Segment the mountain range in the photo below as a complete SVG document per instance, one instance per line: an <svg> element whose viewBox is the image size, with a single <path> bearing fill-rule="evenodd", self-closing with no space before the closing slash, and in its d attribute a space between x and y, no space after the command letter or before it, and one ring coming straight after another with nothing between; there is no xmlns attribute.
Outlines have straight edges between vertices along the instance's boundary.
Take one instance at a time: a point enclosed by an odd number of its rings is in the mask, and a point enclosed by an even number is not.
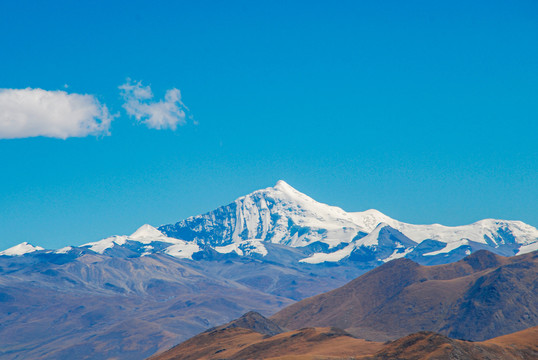
<svg viewBox="0 0 538 360"><path fill-rule="evenodd" d="M268 316L297 301L338 288L368 271L393 260L424 265L449 264L477 251L485 249L502 256L521 255L538 249L538 229L521 222L489 219L463 226L413 225L397 221L375 210L348 213L337 207L321 204L280 180L274 187L256 191L216 210L171 224L155 227L143 225L131 235L113 236L79 246L69 246L59 249L45 249L26 242L0 252L0 359L110 359L142 359L156 352L164 350L208 328L232 320L251 309Z"/></svg>
<svg viewBox="0 0 538 360"><path fill-rule="evenodd" d="M455 263L435 266L421 266L408 259L398 259L383 265L332 291L309 298L288 306L270 318L254 312L249 312L234 321L209 329L169 350L154 356L151 360L226 359L319 359L324 358L357 359L538 359L538 308L536 275L538 271L538 252L507 258L485 251L480 251Z"/></svg>
<svg viewBox="0 0 538 360"><path fill-rule="evenodd" d="M340 328L361 338L384 341L407 335L411 332L433 331L455 338L476 341L480 341L522 330L538 325L538 302L536 298L538 291L538 252L512 257L504 257L482 250L454 263L432 266L422 266L408 259L397 259L381 266L353 280L340 288L294 303L272 316L271 320L283 328L293 329L332 326Z"/></svg>
<svg viewBox="0 0 538 360"><path fill-rule="evenodd" d="M163 225L156 228L146 224L129 236L114 236L77 247L65 247L54 252L65 253L82 247L101 254L118 252L118 248L128 249L130 256L142 256L158 253L163 253L179 258L198 259L209 249L221 254L235 253L240 256L265 257L269 254L267 244L276 244L299 250L301 254L295 261L311 264L336 263L352 261L369 268L400 257L409 258L423 264L438 264L456 261L477 250L485 249L500 255L509 256L538 250L538 229L519 221L484 219L468 225L450 227L438 224L426 225L415 225L397 221L374 209L361 212L346 212L340 208L319 203L281 180L273 187L259 190L238 199L232 203L202 215L194 216L173 224ZM0 253L9 256L45 250L27 243L23 243Z"/></svg>

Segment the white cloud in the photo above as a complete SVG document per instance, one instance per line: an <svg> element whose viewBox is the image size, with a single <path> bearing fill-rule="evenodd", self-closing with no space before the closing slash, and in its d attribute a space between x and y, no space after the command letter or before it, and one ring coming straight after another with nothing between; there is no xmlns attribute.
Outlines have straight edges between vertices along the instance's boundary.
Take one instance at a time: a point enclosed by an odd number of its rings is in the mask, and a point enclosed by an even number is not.
<svg viewBox="0 0 538 360"><path fill-rule="evenodd" d="M129 115L146 124L149 128L160 129L165 129L169 128L175 130L178 125L186 124L185 113L188 109L181 100L181 95L180 90L174 88L166 91L165 99L157 102L153 101L153 94L149 86L144 86L139 82L131 83L130 78L126 83L120 86L121 93L125 101L123 106Z"/></svg>
<svg viewBox="0 0 538 360"><path fill-rule="evenodd" d="M0 89L0 139L21 138L40 136L65 139L69 137L84 137L90 135L107 135L110 124L113 118L109 113L107 107L100 103L93 95L69 94L64 91L48 91L41 89Z"/></svg>

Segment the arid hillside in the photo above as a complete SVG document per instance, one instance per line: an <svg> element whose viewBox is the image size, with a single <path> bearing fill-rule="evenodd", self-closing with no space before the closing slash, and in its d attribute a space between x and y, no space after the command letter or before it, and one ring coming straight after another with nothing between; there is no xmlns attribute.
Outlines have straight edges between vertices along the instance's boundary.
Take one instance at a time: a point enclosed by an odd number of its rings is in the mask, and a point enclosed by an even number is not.
<svg viewBox="0 0 538 360"><path fill-rule="evenodd" d="M174 360L223 359L238 360L255 359L306 360L339 359L388 360L396 359L405 360L432 359L499 360L525 360L538 358L538 326L512 334L481 342L471 342L453 339L433 332L421 332L412 334L388 343L368 341L352 337L349 333L337 328L305 328L269 336L248 328L237 327L232 323L206 331L163 353L153 356L148 360ZM258 324L271 324L270 320L264 320L257 314ZM240 323L250 326L242 319Z"/></svg>
<svg viewBox="0 0 538 360"><path fill-rule="evenodd" d="M292 329L333 326L343 329L357 337L379 341L392 340L412 332L433 331L454 338L479 341L514 332L538 325L538 302L536 296L538 292L538 252L507 258L485 251L479 251L455 263L433 266L422 266L408 259L397 259L375 269L335 290L300 301L285 308L270 318L282 328Z"/></svg>

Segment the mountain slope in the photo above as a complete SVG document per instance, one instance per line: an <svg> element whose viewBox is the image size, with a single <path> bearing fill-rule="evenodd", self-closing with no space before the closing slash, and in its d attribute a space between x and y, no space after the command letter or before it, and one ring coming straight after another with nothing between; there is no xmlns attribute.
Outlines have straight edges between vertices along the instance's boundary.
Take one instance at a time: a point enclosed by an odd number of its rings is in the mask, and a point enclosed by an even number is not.
<svg viewBox="0 0 538 360"><path fill-rule="evenodd" d="M232 321L226 324L208 330L205 332L211 332L217 330L221 330L235 328L241 328L251 330L264 335L273 336L285 331L277 325L277 324L258 313L254 311L250 311L239 318Z"/></svg>
<svg viewBox="0 0 538 360"><path fill-rule="evenodd" d="M191 360L214 359L277 359L281 358L290 359L340 359L372 354L382 348L382 343L372 342L354 338L343 330L330 328L306 328L283 333L270 337L265 336L252 330L241 328L230 328L205 332L196 336L177 346L161 354L153 356L148 360Z"/></svg>
<svg viewBox="0 0 538 360"><path fill-rule="evenodd" d="M398 259L381 266L363 275L340 288L296 303L279 312L270 318L283 328L294 329L310 326L336 326L361 337L379 340L393 339L414 331L430 330L453 337L474 340L482 340L538 325L538 303L536 296L538 285L535 278L538 271L538 252L509 258L504 258L486 251L480 251L456 263L434 266L422 266L408 259Z"/></svg>
<svg viewBox="0 0 538 360"><path fill-rule="evenodd" d="M410 241L402 247L403 251L387 253L380 251L374 259L381 263L397 257L402 252L407 257L414 249L414 259L422 263L444 263L458 260L476 250L487 249L501 255L509 256L517 253L521 247L530 249L529 244L538 243L538 229L518 221L487 219L468 225L452 227L437 224L427 225L416 225L404 223L393 219L376 210L348 213L340 208L320 203L294 189L282 180L273 187L259 190L238 199L232 203L205 214L191 217L175 224L163 225L158 229L168 236L210 246L220 252L236 252L243 255L242 246L250 249L244 254L266 255L265 243L271 242L297 248L307 248L315 244L323 244L322 250L304 258L304 262L312 263L337 262L349 257L353 249L361 246L359 240L374 231L382 223L396 230ZM438 244L433 250L416 246L424 241ZM371 243L362 247L372 247Z"/></svg>
<svg viewBox="0 0 538 360"><path fill-rule="evenodd" d="M268 244L272 254L260 259L232 254L221 254L209 249L196 253L195 260L171 256L165 252L141 256L136 251L141 244L129 241L122 245L117 244L97 254L88 247L72 248L59 252L36 251L20 256L0 256L0 359L106 359L113 358L129 360L145 358L159 350L166 349L210 327L227 322L250 310L271 314L295 301L344 284L364 271L344 264L336 268L317 267L309 264L293 266L289 263L300 255L282 245Z"/></svg>
<svg viewBox="0 0 538 360"><path fill-rule="evenodd" d="M430 332L421 332L409 335L393 342L387 345L373 356L365 359L376 360L389 360L394 359L405 360L428 359L436 359L443 360L456 359L481 360L485 359L506 360L525 360L538 358L538 346L536 340L538 337L538 327L533 327L519 332L495 338L481 342L468 342L454 339L438 334Z"/></svg>
<svg viewBox="0 0 538 360"><path fill-rule="evenodd" d="M117 258L89 252L73 259L74 254L40 254L18 257L19 263L0 258L0 359L106 359L114 357L121 359L142 359L161 349L165 349L211 326L228 321L251 309L270 314L285 304L292 303L291 299L261 291L240 282L232 277L234 273L239 274L239 269L250 271L258 265L235 260L228 261L196 262L160 254L135 258ZM276 279L291 272L299 280L303 275L275 266L266 273Z"/></svg>
<svg viewBox="0 0 538 360"><path fill-rule="evenodd" d="M538 327L529 328L519 332L481 342L470 342L454 339L432 332L422 332L414 333L388 343L373 342L355 338L344 331L336 328L305 328L269 336L251 329L247 327L235 327L223 326L206 331L162 353L152 356L148 360L246 359L300 359L304 360L325 359L365 359L372 360L465 359L527 360L538 356Z"/></svg>

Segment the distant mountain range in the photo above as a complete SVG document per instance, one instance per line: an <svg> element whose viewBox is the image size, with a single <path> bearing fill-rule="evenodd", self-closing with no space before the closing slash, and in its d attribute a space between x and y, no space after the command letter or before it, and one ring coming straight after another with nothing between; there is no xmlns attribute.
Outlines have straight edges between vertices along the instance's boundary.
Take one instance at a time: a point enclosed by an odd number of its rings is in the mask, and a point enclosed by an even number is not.
<svg viewBox="0 0 538 360"><path fill-rule="evenodd" d="M485 220L469 225L454 227L438 225L412 225L397 221L375 210L348 213L339 208L319 203L280 180L274 187L256 191L214 211L156 228L145 224L131 235L115 236L80 246L69 246L55 250L24 243L0 252L0 359L109 359L141 359L187 339L205 329L233 319L252 309L268 316L296 301L334 289L378 266L400 258L409 259L423 265L451 263L479 250L486 249L500 255L526 254L538 248L538 229L518 221Z"/></svg>
<svg viewBox="0 0 538 360"><path fill-rule="evenodd" d="M266 244L277 244L296 249L303 254L296 259L299 263L318 264L352 261L367 267L373 267L397 258L409 258L423 264L440 264L456 261L477 250L485 249L500 255L509 256L538 250L538 229L519 221L485 219L469 225L450 227L437 224L427 225L416 225L404 223L393 219L376 210L348 213L340 208L320 203L293 188L282 180L273 187L256 191L238 199L232 203L205 214L191 217L175 224L163 225L157 228L145 224L130 236L114 236L78 247L67 247L55 251L59 254L84 248L100 254L122 252L118 248L126 249L130 256L144 256L157 253L163 253L179 258L198 259L209 249L221 254L235 253L240 256L265 257L270 253ZM0 255L14 256L45 249L24 243L0 252Z"/></svg>

